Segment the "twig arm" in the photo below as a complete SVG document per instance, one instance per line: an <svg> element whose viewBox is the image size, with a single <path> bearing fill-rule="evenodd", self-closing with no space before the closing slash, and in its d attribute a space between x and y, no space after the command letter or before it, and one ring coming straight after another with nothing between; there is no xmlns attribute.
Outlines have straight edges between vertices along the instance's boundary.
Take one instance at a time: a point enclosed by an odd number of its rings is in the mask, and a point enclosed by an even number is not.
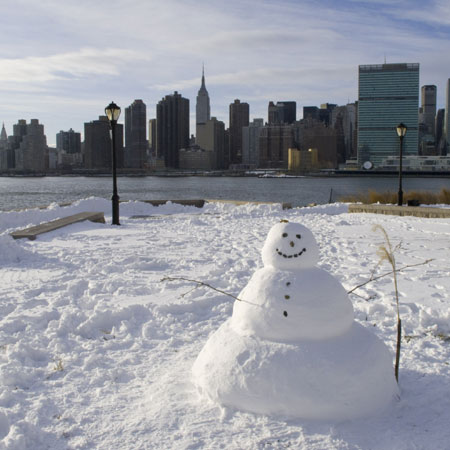
<svg viewBox="0 0 450 450"><path fill-rule="evenodd" d="M358 285L347 292L349 294L371 282L392 274L394 273L394 271L390 271L376 277L373 277L373 272L370 278L370 279L359 285ZM408 268L424 265L432 261L434 259L429 259L420 263L408 265L407 265L395 270L398 272L402 271Z"/></svg>
<svg viewBox="0 0 450 450"><path fill-rule="evenodd" d="M238 301L243 301L243 300L229 293L222 290L216 288L212 286L207 283L197 280L190 279L183 277L166 277L162 279L161 278L161 282L169 281L169 282L173 281L177 281L181 280L190 282L195 283L199 286L202 286L207 287L215 291L233 298Z"/></svg>

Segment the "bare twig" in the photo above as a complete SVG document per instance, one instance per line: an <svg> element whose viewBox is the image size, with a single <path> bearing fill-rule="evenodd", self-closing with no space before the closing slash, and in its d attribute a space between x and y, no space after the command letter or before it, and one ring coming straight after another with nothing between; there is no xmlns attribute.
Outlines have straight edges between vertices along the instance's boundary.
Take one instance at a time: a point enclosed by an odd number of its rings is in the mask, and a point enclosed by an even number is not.
<svg viewBox="0 0 450 450"><path fill-rule="evenodd" d="M349 294L371 282L392 274L395 272L391 271L390 271L376 277L373 276L375 272L372 272L370 279L359 285L353 288L347 292ZM408 265L406 265L400 268L396 269L397 272L400 272L408 268L424 265L434 260L432 259L428 259L420 263Z"/></svg>
<svg viewBox="0 0 450 450"><path fill-rule="evenodd" d="M239 298L225 291L219 289L212 286L207 283L197 280L190 279L183 277L165 277L160 280L161 282L172 281L177 281L181 280L195 283L198 285L193 289L182 295L184 296L188 293L193 291L196 288L200 286L206 287L211 289L224 295L231 297L236 300L242 302L250 304L254 306L262 307L261 306L261 305L245 300Z"/></svg>
<svg viewBox="0 0 450 450"><path fill-rule="evenodd" d="M352 292L352 294L366 301L366 302L370 302L369 301L374 299L375 297L376 299L376 295L372 295L368 297L365 297L354 292Z"/></svg>
<svg viewBox="0 0 450 450"><path fill-rule="evenodd" d="M192 292L200 287L200 285L197 285L193 287L193 288L182 294L181 295L182 299L183 298ZM160 281L165 281L164 279Z"/></svg>

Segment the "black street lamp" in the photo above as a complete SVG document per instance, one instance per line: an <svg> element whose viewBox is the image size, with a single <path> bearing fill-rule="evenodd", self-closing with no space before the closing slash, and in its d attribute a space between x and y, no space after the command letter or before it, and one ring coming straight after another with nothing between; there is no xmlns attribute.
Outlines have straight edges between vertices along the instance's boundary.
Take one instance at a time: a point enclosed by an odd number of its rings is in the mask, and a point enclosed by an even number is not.
<svg viewBox="0 0 450 450"><path fill-rule="evenodd" d="M120 107L113 102L112 102L105 108L105 112L110 122L112 135L111 137L112 143L112 168L113 184L112 207L112 225L120 225L119 220L119 197L117 191L116 161L116 147L115 128L121 111Z"/></svg>
<svg viewBox="0 0 450 450"><path fill-rule="evenodd" d="M403 146L403 140L406 134L407 128L403 123L401 123L397 125L396 130L400 140L399 161L399 179L398 202L398 206L402 206L403 204L402 178L402 168Z"/></svg>

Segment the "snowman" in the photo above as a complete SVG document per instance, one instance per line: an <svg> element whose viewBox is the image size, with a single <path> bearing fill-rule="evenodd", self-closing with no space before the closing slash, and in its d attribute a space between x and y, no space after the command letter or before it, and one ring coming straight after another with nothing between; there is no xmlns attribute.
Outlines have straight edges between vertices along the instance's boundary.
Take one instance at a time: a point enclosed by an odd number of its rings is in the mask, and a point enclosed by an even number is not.
<svg viewBox="0 0 450 450"><path fill-rule="evenodd" d="M300 224L283 221L271 229L262 250L263 267L256 271L235 302L232 315L209 339L195 361L192 371L194 382L202 395L221 405L252 412L296 418L339 421L375 414L384 409L398 393L390 351L377 337L353 320L353 308L345 290L333 276L316 266L319 260L319 248L310 230Z"/></svg>

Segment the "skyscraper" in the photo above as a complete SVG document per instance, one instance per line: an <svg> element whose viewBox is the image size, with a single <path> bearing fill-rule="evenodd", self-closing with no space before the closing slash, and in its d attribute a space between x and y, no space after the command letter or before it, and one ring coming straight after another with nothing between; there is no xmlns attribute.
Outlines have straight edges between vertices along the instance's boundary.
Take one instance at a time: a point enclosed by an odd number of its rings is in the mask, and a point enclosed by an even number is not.
<svg viewBox="0 0 450 450"><path fill-rule="evenodd" d="M319 121L320 119L319 112L319 108L316 106L304 106L303 109L303 119L310 119Z"/></svg>
<svg viewBox="0 0 450 450"><path fill-rule="evenodd" d="M337 148L338 158L338 162L344 162L354 156L356 156L355 150L356 150L355 134L356 126L356 114L357 109L355 104L348 104L344 106L337 106L332 110L331 119L331 126L336 130L336 134L338 149ZM341 149L341 143L343 146Z"/></svg>
<svg viewBox="0 0 450 450"><path fill-rule="evenodd" d="M296 120L296 101L286 101L278 102L275 104L270 100L268 108L268 121L269 125L278 124L293 124Z"/></svg>
<svg viewBox="0 0 450 450"><path fill-rule="evenodd" d="M336 104L324 103L325 104L321 104L319 111L319 120L325 124L326 126L330 126L330 125L332 121L332 114L333 110L338 106Z"/></svg>
<svg viewBox="0 0 450 450"><path fill-rule="evenodd" d="M7 140L7 134L4 123L3 123L1 132L0 137L0 142L6 142Z"/></svg>
<svg viewBox="0 0 450 450"><path fill-rule="evenodd" d="M261 118L255 118L247 127L243 127L243 163L259 168L260 162L259 139L261 131L264 126L264 120Z"/></svg>
<svg viewBox="0 0 450 450"><path fill-rule="evenodd" d="M434 136L435 132L436 101L437 93L437 89L435 85L425 85L421 87L421 99L422 117L423 123L426 128L426 133Z"/></svg>
<svg viewBox="0 0 450 450"><path fill-rule="evenodd" d="M43 125L39 123L38 119L31 119L29 124L23 123L26 121L21 121L16 125L14 125L14 135L17 129L21 133L22 133L19 148L16 149L15 154L15 169L20 170L38 172L43 172L48 166L48 159L46 162L47 143Z"/></svg>
<svg viewBox="0 0 450 450"><path fill-rule="evenodd" d="M277 105L272 101L270 101L268 107L268 124L270 125L279 123L278 110Z"/></svg>
<svg viewBox="0 0 450 450"><path fill-rule="evenodd" d="M259 135L259 167L264 168L288 168L288 156L289 148L293 148L295 144L293 125L277 124L262 126Z"/></svg>
<svg viewBox="0 0 450 450"><path fill-rule="evenodd" d="M129 107L125 108L125 138L124 161L125 167L130 168L142 169L147 160L147 151L146 128L147 124L146 113L146 104L140 99L136 99Z"/></svg>
<svg viewBox="0 0 450 450"><path fill-rule="evenodd" d="M27 127L26 120L20 119L17 124L13 124L13 135L8 137L7 156L7 165L8 169L12 169L16 168L16 152L20 147L22 141L27 132Z"/></svg>
<svg viewBox="0 0 450 450"><path fill-rule="evenodd" d="M204 69L203 67L202 73L202 77L201 86L198 92L196 103L196 125L205 124L210 118L210 101L208 92L206 89L205 82Z"/></svg>
<svg viewBox="0 0 450 450"><path fill-rule="evenodd" d="M3 124L0 136L0 170L6 170L8 169L7 156L8 142L8 138L4 123Z"/></svg>
<svg viewBox="0 0 450 450"><path fill-rule="evenodd" d="M320 168L336 168L338 163L337 144L337 130L331 126L327 126L324 122L308 118L309 119L304 119L294 126L294 133L297 146L303 151L309 151L309 149L317 149L317 166Z"/></svg>
<svg viewBox="0 0 450 450"><path fill-rule="evenodd" d="M399 148L399 139L396 132L396 126L401 122L407 126L407 132L403 142L403 154L418 155L418 106L419 84L419 64L403 64L359 65L358 135L358 162L361 166L367 161L375 167L379 166L385 158L398 154Z"/></svg>
<svg viewBox="0 0 450 450"><path fill-rule="evenodd" d="M449 111L450 105L450 77L447 81L446 90L446 105L445 110L444 129L445 137L447 144L447 155L450 151L450 109Z"/></svg>
<svg viewBox="0 0 450 450"><path fill-rule="evenodd" d="M148 141L149 145L149 150L151 155L154 155L156 151L156 119L154 118L149 120L149 137Z"/></svg>
<svg viewBox="0 0 450 450"><path fill-rule="evenodd" d="M189 99L182 97L176 90L173 95L166 95L157 105L157 120L156 124L157 132L157 141L156 150L158 158L164 158L166 168L179 168L179 150L189 146Z"/></svg>
<svg viewBox="0 0 450 450"><path fill-rule="evenodd" d="M212 152L211 165L210 169L224 169L224 142L225 144L224 133L225 127L223 122L214 117L213 117L204 124L197 124L197 136L196 143L204 150L208 152Z"/></svg>
<svg viewBox="0 0 450 450"><path fill-rule="evenodd" d="M85 168L90 169L110 169L112 166L112 150L110 128L110 124L106 116L100 116L98 120L93 121L84 124L85 133L84 131L85 140L84 144L85 164ZM117 168L123 167L123 124L116 124L116 152Z"/></svg>
<svg viewBox="0 0 450 450"><path fill-rule="evenodd" d="M296 102L294 101L280 101L282 102L277 102L277 104L279 111L279 115L281 122L281 123L288 124L293 124L296 120Z"/></svg>
<svg viewBox="0 0 450 450"><path fill-rule="evenodd" d="M75 132L72 128L68 131L61 131L56 134L56 147L58 151L64 151L69 154L80 153L81 151L81 133Z"/></svg>
<svg viewBox="0 0 450 450"><path fill-rule="evenodd" d="M238 164L242 163L242 128L249 125L249 103L241 103L239 99L237 99L229 106L229 132L230 136L229 140L230 150L230 164Z"/></svg>
<svg viewBox="0 0 450 450"><path fill-rule="evenodd" d="M435 127L435 139L436 151L438 155L447 155L447 151L446 140L444 132L445 109L438 109L436 114Z"/></svg>
<svg viewBox="0 0 450 450"><path fill-rule="evenodd" d="M19 122L18 123L13 125L13 136L19 137L22 139L27 133L27 125L26 120L22 119L21 119L17 121Z"/></svg>

